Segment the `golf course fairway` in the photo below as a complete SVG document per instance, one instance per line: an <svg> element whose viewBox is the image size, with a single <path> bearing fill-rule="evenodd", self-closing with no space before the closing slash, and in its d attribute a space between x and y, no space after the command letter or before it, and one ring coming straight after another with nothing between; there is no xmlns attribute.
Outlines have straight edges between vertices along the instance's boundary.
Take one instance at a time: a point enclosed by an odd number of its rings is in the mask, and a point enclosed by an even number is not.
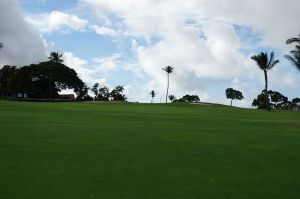
<svg viewBox="0 0 300 199"><path fill-rule="evenodd" d="M300 199L300 112L251 110L218 105L158 104L136 104L132 103L116 104L16 102L12 101L0 101L0 199L86 199L90 198L117 199L197 199Z"/></svg>

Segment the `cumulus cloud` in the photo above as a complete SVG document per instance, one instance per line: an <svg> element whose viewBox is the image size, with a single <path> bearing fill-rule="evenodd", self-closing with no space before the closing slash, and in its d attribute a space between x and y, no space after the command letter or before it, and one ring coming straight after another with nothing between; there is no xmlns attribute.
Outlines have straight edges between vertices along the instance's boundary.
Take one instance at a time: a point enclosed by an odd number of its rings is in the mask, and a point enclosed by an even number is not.
<svg viewBox="0 0 300 199"><path fill-rule="evenodd" d="M46 43L32 25L38 28L42 33L80 31L93 31L100 36L108 36L113 37L119 52L115 52L110 56L84 60L69 52L64 53L65 63L76 70L81 78L90 85L98 81L106 82L106 79L99 79L95 76L101 76L108 73L121 73L125 70L134 72L134 78L146 79L141 83L126 86L126 93L136 100L148 101L148 93L154 89L158 92L158 96L165 96L166 74L161 68L166 65L171 65L175 67L175 71L170 77L170 93L179 97L185 94L198 94L203 101L210 101L227 103L224 92L225 89L231 86L243 91L247 100L237 103L241 106L248 106L257 93L262 90L264 82L262 73L249 57L260 49L274 49L278 58L283 59L282 55L288 53L288 48L284 43L287 38L298 35L299 31L298 23L300 2L296 0L266 0L262 1L258 0L216 0L212 1L206 0L123 0L79 0L79 6L83 6L81 11L88 12L86 5L94 12L94 16L89 13L89 20L100 24L92 24L87 20L79 17L78 13L55 11L39 15L30 15L25 21L15 1L2 0L0 10L0 26L0 35L5 48L0 51L0 63L13 64L21 64L32 63L45 58ZM283 61L270 72L270 89L284 89L289 88L299 90L299 74L293 70L288 63ZM127 46L121 51L122 45ZM140 93L134 96L134 91ZM134 79L130 77L123 77L129 79Z"/></svg>
<svg viewBox="0 0 300 199"><path fill-rule="evenodd" d="M105 35L114 37L118 35L118 32L115 30L111 28L103 26L93 25L89 27L97 33L97 34L105 36Z"/></svg>
<svg viewBox="0 0 300 199"><path fill-rule="evenodd" d="M119 36L119 35L118 31L108 26L91 24L88 20L84 19L81 18L74 14L69 14L65 12L59 11L53 11L49 13L45 13L37 15L32 15L27 17L26 20L27 21L33 25L40 31L43 33L50 33L54 32L69 33L72 31L77 31L81 32L86 31L93 31L97 34L103 36L107 36L114 37Z"/></svg>
<svg viewBox="0 0 300 199"><path fill-rule="evenodd" d="M25 21L20 9L16 1L14 0L1 0L0 13L0 43L4 43L4 48L0 52L0 67L6 64L13 65L21 66L39 62L46 59L46 43L42 37L30 24Z"/></svg>
<svg viewBox="0 0 300 199"><path fill-rule="evenodd" d="M78 57L74 55L70 52L64 52L63 55L64 64L69 67L74 69L78 74L79 77L85 82L89 85L91 85L95 83L96 82L104 82L107 80L102 79L98 79L93 77L93 76L97 71L96 69L90 68L85 65L87 65L87 61Z"/></svg>
<svg viewBox="0 0 300 199"><path fill-rule="evenodd" d="M69 52L64 52L63 55L64 64L69 67L74 69L77 73L80 78L90 87L96 83L99 83L100 87L104 86L108 86L111 89L115 88L114 87L107 79L104 75L117 69L117 63L114 63L119 59L120 55L116 54L110 57L100 58L102 59L96 58L93 61L94 64L92 66L88 64L88 61L74 55L73 53ZM135 99L133 91L133 87L128 84L128 85L124 86L126 94L130 97L131 100ZM92 95L93 95L92 91L88 92ZM70 91L65 91L68 92Z"/></svg>
<svg viewBox="0 0 300 199"><path fill-rule="evenodd" d="M300 2L296 0L283 1L279 0L246 0L242 1L232 0L217 0L213 1L203 0L192 1L180 0L128 0L124 1L114 0L81 0L82 3L89 5L100 19L115 27L122 28L123 34L132 38L132 49L136 56L137 64L151 80L145 85L145 89L157 88L163 92L166 78L161 68L166 65L171 65L175 66L175 71L171 76L171 93L193 92L202 95L204 99L213 100L214 92L224 95L224 89L231 86L232 79L239 79L240 88L246 91L252 91L252 87L256 87L256 94L258 87L263 81L259 70L250 57L259 48L273 48L282 53L287 53L287 48L284 42L287 38L298 34L299 29L298 20L300 16L299 10ZM253 45L249 45L249 39L247 34L241 35L237 27L247 29L246 33L259 35L259 39L253 41ZM295 75L291 73L283 83L287 86L294 84ZM215 88L211 93L207 90L215 85L219 85L219 92ZM274 78L283 71L274 70ZM246 95L253 99L254 93L250 92ZM139 38L144 38L147 42L138 42ZM252 81L257 84L248 84Z"/></svg>
<svg viewBox="0 0 300 199"><path fill-rule="evenodd" d="M78 16L72 14L68 14L60 11L51 11L53 12L38 15L30 16L32 17L27 17L27 21L31 23L37 27L40 31L50 33L56 31L61 31L61 32L65 33L71 30L79 31L83 31L87 28L88 22L87 20L79 18Z"/></svg>
<svg viewBox="0 0 300 199"><path fill-rule="evenodd" d="M116 71L119 63L120 63L120 54L113 54L112 56L101 58L94 58L93 61L96 64L99 71L104 72Z"/></svg>
<svg viewBox="0 0 300 199"><path fill-rule="evenodd" d="M297 25L300 14L298 10L300 2L296 0L289 0L285 1L277 0L246 0L242 1L232 0L216 0L212 1L204 0L194 0L190 1L180 0L168 0L164 1L156 0L125 0L127 1L112 0L108 1L104 0L81 0L81 2L91 5L99 17L106 18L112 15L119 17L122 21L132 33L145 35L160 34L166 29L179 23L183 24L187 20L201 24L205 21L213 22L218 21L234 24L245 25L249 26L261 32L265 35L265 39L273 45L278 41L278 44L282 44L287 37L298 34L299 29Z"/></svg>

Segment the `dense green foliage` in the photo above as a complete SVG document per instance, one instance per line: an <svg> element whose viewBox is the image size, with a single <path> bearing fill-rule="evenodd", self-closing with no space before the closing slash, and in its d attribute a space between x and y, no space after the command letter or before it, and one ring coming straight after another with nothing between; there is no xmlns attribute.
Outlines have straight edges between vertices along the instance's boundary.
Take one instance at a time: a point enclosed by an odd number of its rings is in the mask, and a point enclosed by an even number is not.
<svg viewBox="0 0 300 199"><path fill-rule="evenodd" d="M123 94L124 90L125 90L123 86L117 86L110 92L109 88L107 86L103 86L99 88L100 83L95 83L91 89L94 95L94 101L126 101L127 97Z"/></svg>
<svg viewBox="0 0 300 199"><path fill-rule="evenodd" d="M127 98L126 97L123 93L124 91L124 87L122 86L116 86L110 93L110 97L112 101L126 101Z"/></svg>
<svg viewBox="0 0 300 199"><path fill-rule="evenodd" d="M267 96L268 96L267 101L268 106L270 109L285 110L292 110L298 106L299 106L300 100L299 98L295 98L290 101L287 99L289 98L280 93L276 91L269 90ZM262 93L257 96L258 97L253 100L252 106L256 107L259 109L264 109L266 108L265 97L265 92L263 89Z"/></svg>
<svg viewBox="0 0 300 199"><path fill-rule="evenodd" d="M187 94L188 95L184 95L182 98L173 100L173 102L178 103L176 102L180 102L183 103L181 102L190 103L199 103L200 101L200 100L199 96L195 95L191 95Z"/></svg>
<svg viewBox="0 0 300 199"><path fill-rule="evenodd" d="M227 88L225 92L227 98L230 99L231 99L231 107L232 105L232 101L235 100L240 100L244 99L242 92L239 91L232 88Z"/></svg>
<svg viewBox="0 0 300 199"><path fill-rule="evenodd" d="M18 68L14 66L5 66L0 69L0 97L5 92L20 90L31 91L31 98L56 98L61 90L68 89L73 89L75 93L79 94L83 90L84 84L77 74L74 70L66 66L60 62L48 61L46 62L42 62L38 64L34 64Z"/></svg>
<svg viewBox="0 0 300 199"><path fill-rule="evenodd" d="M106 86L102 86L104 87L99 88L99 92L97 96L97 100L102 101L109 101L110 99L110 95L109 88Z"/></svg>
<svg viewBox="0 0 300 199"><path fill-rule="evenodd" d="M282 198L299 199L300 175L299 169L300 161L300 112L279 111L273 112L232 108L231 107L176 104L161 105L131 104L38 103L31 103L0 101L0 199L18 198L27 199L37 198L62 199L102 198L117 199L168 198L172 199L183 198L191 199L196 198L265 199Z"/></svg>

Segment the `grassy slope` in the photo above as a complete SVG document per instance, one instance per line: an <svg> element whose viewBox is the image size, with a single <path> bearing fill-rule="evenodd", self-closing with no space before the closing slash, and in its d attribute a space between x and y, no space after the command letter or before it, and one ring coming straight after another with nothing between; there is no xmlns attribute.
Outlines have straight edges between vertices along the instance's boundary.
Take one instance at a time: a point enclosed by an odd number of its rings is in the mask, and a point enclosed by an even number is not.
<svg viewBox="0 0 300 199"><path fill-rule="evenodd" d="M218 106L172 105L107 104L43 103L9 102L0 101L0 199L67 198L126 198L130 199L153 198L222 198L273 199L280 198L295 199L300 197L300 114L295 112L267 112Z"/></svg>

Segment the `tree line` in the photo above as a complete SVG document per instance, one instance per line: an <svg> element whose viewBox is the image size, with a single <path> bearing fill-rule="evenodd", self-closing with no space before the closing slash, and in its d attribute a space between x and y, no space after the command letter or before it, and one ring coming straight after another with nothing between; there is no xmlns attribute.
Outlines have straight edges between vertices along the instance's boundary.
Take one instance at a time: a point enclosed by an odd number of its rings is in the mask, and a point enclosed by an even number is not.
<svg viewBox="0 0 300 199"><path fill-rule="evenodd" d="M75 70L72 69L63 64L62 55L56 52L52 52L48 58L50 60L36 64L31 64L31 65L18 68L14 66L5 65L0 71L0 96L7 92L14 90L23 90L30 91L30 95L35 98L55 98L59 96L59 92L65 89L72 89L76 94L76 99L84 101L94 100L95 101L126 101L127 99L124 93L124 86L117 86L110 91L109 87L105 86L100 86L100 84L96 83L90 88L79 78ZM252 106L262 109L291 109L299 105L300 101L298 97L290 101L280 93L276 91L268 90L268 72L276 66L280 61L276 59L274 53L262 52L258 54L251 57L251 58L263 72L265 81L264 90L253 101ZM166 66L162 69L167 73L167 86L165 100L166 104L169 100L174 103L179 102L192 102L196 103L200 102L200 98L196 95L186 95L178 99L173 95L169 95L170 78L170 74L174 72L174 67L170 66ZM295 44L295 49L291 50L289 55L283 56L300 71L300 33L298 37L288 39L286 42L287 45ZM233 100L241 100L245 98L241 92L232 88L228 88L225 92L227 98L231 100L230 104L232 105ZM156 94L154 90L149 93L151 96L151 102L153 103ZM94 97L89 96L89 90L91 90L94 95ZM4 47L3 43L0 43L0 49Z"/></svg>
<svg viewBox="0 0 300 199"><path fill-rule="evenodd" d="M90 88L79 78L75 70L68 67L63 63L62 55L56 52L52 52L48 58L48 61L37 63L39 64L32 64L28 66L19 67L7 65L0 69L0 97L11 97L15 91L26 91L26 97L34 99L55 99L59 98L59 93L63 90L68 89L72 89L76 95L76 100L81 101L101 100L102 101L124 101L127 99L123 93L124 89L123 86L118 86L110 92L108 87L97 88L98 86L93 85L92 91L96 94L94 98L89 95ZM2 48L4 44L0 43L0 47Z"/></svg>
<svg viewBox="0 0 300 199"><path fill-rule="evenodd" d="M86 85L78 76L75 70L68 67L62 63L61 55L57 53L51 53L48 61L37 63L39 64L32 64L28 66L19 67L7 65L3 66L0 70L0 96L4 97L4 95L14 91L27 91L31 98L43 99L47 98L50 99L57 98L62 90L69 89L73 89L77 95L78 99L84 98Z"/></svg>
<svg viewBox="0 0 300 199"><path fill-rule="evenodd" d="M111 92L108 86L103 86L101 88L99 83L95 83L91 89L94 95L94 98L91 99L94 101L126 101L127 99L127 98L124 93L123 95L124 89L124 87L119 85L120 86L116 86Z"/></svg>
<svg viewBox="0 0 300 199"><path fill-rule="evenodd" d="M260 54L252 56L251 59L253 59L261 70L263 71L265 79L265 88L262 93L258 95L256 99L254 99L252 105L260 109L268 109L266 110L275 109L290 109L299 104L298 98L293 99L292 101L288 101L287 97L284 96L280 93L276 91L268 91L268 71L275 67L279 62L279 60L276 60L274 56L274 52L270 52L270 56L265 52L261 52ZM289 60L291 64L297 68L300 72L300 33L298 37L287 39L286 44L289 45L295 43L295 49L291 50L289 55L285 55L285 58Z"/></svg>
<svg viewBox="0 0 300 199"><path fill-rule="evenodd" d="M255 61L259 69L263 71L265 82L265 87L263 91L258 95L256 99L253 100L252 106L256 107L259 109L268 109L266 110L275 109L292 109L298 106L300 102L299 98L295 98L290 101L284 96L280 93L276 91L268 90L268 72L276 65L281 61L275 58L274 52L271 52L270 55L266 52L262 52L258 54L251 57L252 60ZM286 42L287 45L294 44L295 42L295 49L291 50L289 55L284 56L288 61L300 71L300 33L298 37L288 39ZM167 73L167 83L166 100L166 104L168 97L171 102L200 102L199 96L191 96L187 95L177 100L174 95L168 95L169 91L169 76L175 69L171 66L167 66L162 69ZM241 92L232 88L228 88L225 92L227 98L231 100L230 105L232 106L233 100L241 100L245 98ZM151 97L152 97L151 101L152 103L156 94L154 90L150 92Z"/></svg>

